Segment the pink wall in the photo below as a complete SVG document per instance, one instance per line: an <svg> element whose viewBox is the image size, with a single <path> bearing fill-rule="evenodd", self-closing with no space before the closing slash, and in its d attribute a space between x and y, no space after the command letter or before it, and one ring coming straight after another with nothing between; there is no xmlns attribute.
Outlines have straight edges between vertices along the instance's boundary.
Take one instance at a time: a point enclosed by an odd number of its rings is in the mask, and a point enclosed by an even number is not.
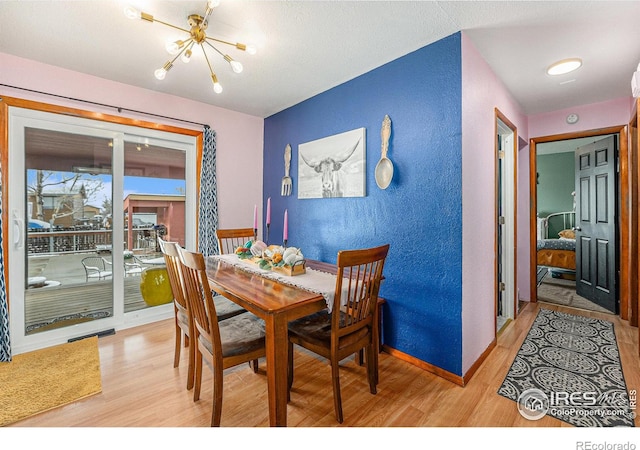
<svg viewBox="0 0 640 450"><path fill-rule="evenodd" d="M469 369L491 342L495 335L494 324L494 181L494 107L498 108L516 127L520 143L524 142L518 153L517 198L517 287L520 299L530 300L529 283L530 272L529 231L529 148L528 143L530 138L582 131L626 124L630 118L633 102L631 97L623 98L525 117L518 105L478 52L470 39L463 32L462 47L462 78L463 214L463 306L462 310L463 350L463 374ZM580 117L578 124L568 125L565 119L569 113L577 113Z"/></svg>
<svg viewBox="0 0 640 450"><path fill-rule="evenodd" d="M498 108L507 119L516 126L518 135L526 138L528 134L527 119L509 93L478 52L469 38L463 32L462 37L462 131L463 215L463 282L462 329L463 354L462 369L464 374L487 348L495 337L494 265L495 261L494 239L495 229L495 172L494 162L495 140L495 115L494 108ZM518 268L528 267L528 247L520 245L523 232L528 236L528 223L524 230L518 213ZM523 207L522 183L528 182L528 171L522 171L522 159L526 157L526 150L518 153L518 212L528 208ZM518 285L529 281L520 279L519 269Z"/></svg>
<svg viewBox="0 0 640 450"><path fill-rule="evenodd" d="M119 83L6 54L0 52L0 84L4 84L69 97L211 125L217 134L217 161L218 203L221 228L250 226L253 219L253 205L262 203L262 184L263 118L257 117L178 97ZM185 128L201 129L197 126L123 111L120 115L116 110L0 86L0 95L3 95L81 109L95 111ZM238 176L238 168L242 168L242 176Z"/></svg>
<svg viewBox="0 0 640 450"><path fill-rule="evenodd" d="M608 101L580 106L536 115L529 116L529 123L530 137L534 138L596 129L627 124L630 120L633 103L633 97L626 97ZM571 113L577 113L579 116L579 121L572 125L567 124L566 116Z"/></svg>

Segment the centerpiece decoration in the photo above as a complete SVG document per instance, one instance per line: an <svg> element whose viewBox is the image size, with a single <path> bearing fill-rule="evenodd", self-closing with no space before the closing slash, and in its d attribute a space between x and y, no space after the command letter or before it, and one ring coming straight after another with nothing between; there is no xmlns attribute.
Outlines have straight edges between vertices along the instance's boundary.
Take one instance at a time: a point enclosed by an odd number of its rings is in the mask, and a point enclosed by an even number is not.
<svg viewBox="0 0 640 450"><path fill-rule="evenodd" d="M267 246L263 241L257 240L247 242L242 246L237 247L235 252L240 259L256 264L260 268L264 270L270 270L291 276L306 273L304 256L299 248L293 247L287 247L276 245L271 245Z"/></svg>

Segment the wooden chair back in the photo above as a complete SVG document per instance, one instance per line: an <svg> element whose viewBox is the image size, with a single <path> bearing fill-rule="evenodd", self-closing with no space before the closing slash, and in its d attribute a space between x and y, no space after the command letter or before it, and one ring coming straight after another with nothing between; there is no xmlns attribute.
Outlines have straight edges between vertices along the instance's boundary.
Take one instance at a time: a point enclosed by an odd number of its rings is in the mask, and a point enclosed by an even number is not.
<svg viewBox="0 0 640 450"><path fill-rule="evenodd" d="M353 250L346 250L338 252L337 261L338 270L332 317L332 346L335 340L335 346L340 337L351 334L364 327L373 328L374 320L377 320L377 307L379 287L382 277L384 265L389 249L389 244L373 248Z"/></svg>
<svg viewBox="0 0 640 450"><path fill-rule="evenodd" d="M186 311L187 307L183 283L182 283L180 267L180 258L178 250L178 243L176 242L165 241L158 237L158 242L165 261L167 271L175 302Z"/></svg>
<svg viewBox="0 0 640 450"><path fill-rule="evenodd" d="M236 248L245 244L248 240L252 240L255 236L253 228L240 228L238 229L220 229L216 230L216 234L220 254L227 254L234 253Z"/></svg>
<svg viewBox="0 0 640 450"><path fill-rule="evenodd" d="M206 273L206 263L202 253L191 252L182 248L178 248L181 264L180 268L185 289L186 300L193 319L197 335L196 341L201 337L210 342L213 350L214 368L217 363L222 368L222 348L216 311L211 290Z"/></svg>
<svg viewBox="0 0 640 450"><path fill-rule="evenodd" d="M179 243L166 241L158 238L159 245L164 258L174 301L175 338L174 361L174 367L179 367L181 348L184 335L184 344L188 349L189 357L187 379L187 389L192 389L194 381L194 365L195 351L193 338L195 334L193 320L186 301L186 295L180 267Z"/></svg>

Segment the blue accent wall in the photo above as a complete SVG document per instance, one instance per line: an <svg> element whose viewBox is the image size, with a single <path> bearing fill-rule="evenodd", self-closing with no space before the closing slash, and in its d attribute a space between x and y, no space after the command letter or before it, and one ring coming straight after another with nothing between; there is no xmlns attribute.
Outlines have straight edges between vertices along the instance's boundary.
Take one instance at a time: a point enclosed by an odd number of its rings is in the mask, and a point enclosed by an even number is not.
<svg viewBox="0 0 640 450"><path fill-rule="evenodd" d="M462 375L462 240L461 34L456 33L265 119L264 156L264 207L271 196L272 215L269 243L282 243L283 211L288 208L289 224L289 245L300 247L307 258L335 262L338 250L391 244L384 272L386 278L381 287L381 296L387 300L384 311L383 338L385 344L406 354L455 374ZM303 143L362 127L366 127L366 197L355 198L297 199L298 164L298 145ZM381 156L381 124L386 113L391 117L392 127L388 156L394 164L394 175L391 185L385 190L378 189L374 177L374 169ZM291 173L295 189L290 197L280 196L281 179L284 174L284 148L289 143L292 147Z"/></svg>

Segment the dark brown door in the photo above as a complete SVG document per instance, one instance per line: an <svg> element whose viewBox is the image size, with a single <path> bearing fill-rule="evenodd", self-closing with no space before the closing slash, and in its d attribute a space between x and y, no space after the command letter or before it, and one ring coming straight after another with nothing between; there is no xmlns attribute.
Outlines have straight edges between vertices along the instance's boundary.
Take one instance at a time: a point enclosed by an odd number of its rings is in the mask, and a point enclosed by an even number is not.
<svg viewBox="0 0 640 450"><path fill-rule="evenodd" d="M577 294L588 299L616 314L618 307L616 285L617 266L616 261L616 196L615 192L617 136L610 136L591 144L576 149L576 199L577 203L576 220L576 283Z"/></svg>

